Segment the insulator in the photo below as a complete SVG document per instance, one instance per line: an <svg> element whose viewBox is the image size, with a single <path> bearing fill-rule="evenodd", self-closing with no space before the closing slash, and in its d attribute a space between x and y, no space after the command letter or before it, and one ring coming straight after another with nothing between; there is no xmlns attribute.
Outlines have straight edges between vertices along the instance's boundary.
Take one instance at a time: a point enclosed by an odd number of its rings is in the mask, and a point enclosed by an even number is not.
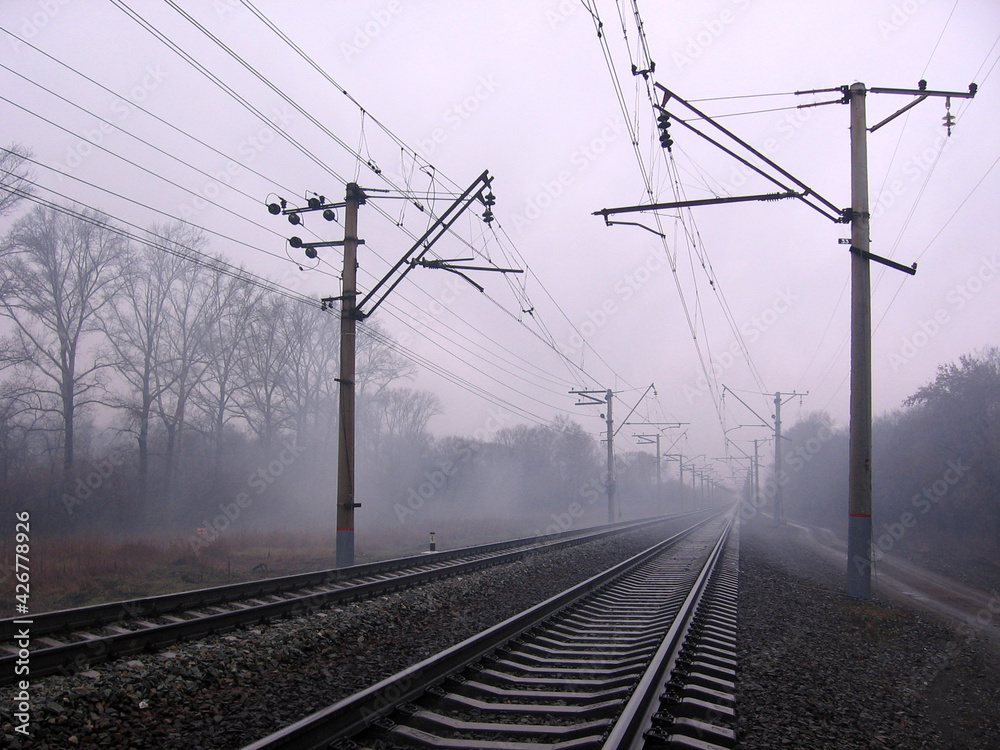
<svg viewBox="0 0 1000 750"><path fill-rule="evenodd" d="M661 146L670 152L673 142L669 134L669 128L671 124L669 112L661 111L657 118L657 123L660 130L660 134L659 138Z"/></svg>
<svg viewBox="0 0 1000 750"><path fill-rule="evenodd" d="M303 243L300 237L294 236L289 239L290 246L294 248L298 248L302 247Z"/></svg>
<svg viewBox="0 0 1000 750"><path fill-rule="evenodd" d="M301 222L301 217L296 213L290 213L287 218L292 225L299 225Z"/></svg>
<svg viewBox="0 0 1000 750"><path fill-rule="evenodd" d="M282 209L278 203L272 203L267 204L268 211L273 215L279 215Z"/></svg>
<svg viewBox="0 0 1000 750"><path fill-rule="evenodd" d="M320 199L316 197L310 197L307 202L310 209L319 209L322 204Z"/></svg>
<svg viewBox="0 0 1000 750"><path fill-rule="evenodd" d="M328 208L324 210L322 215L325 220L330 221L336 221L336 214L334 210Z"/></svg>
<svg viewBox="0 0 1000 750"><path fill-rule="evenodd" d="M491 210L487 209L483 214L483 221L488 224L494 220L494 216Z"/></svg>
<svg viewBox="0 0 1000 750"><path fill-rule="evenodd" d="M316 248L312 247L307 247L304 252L307 258L311 259L315 259L317 256L317 252Z"/></svg>

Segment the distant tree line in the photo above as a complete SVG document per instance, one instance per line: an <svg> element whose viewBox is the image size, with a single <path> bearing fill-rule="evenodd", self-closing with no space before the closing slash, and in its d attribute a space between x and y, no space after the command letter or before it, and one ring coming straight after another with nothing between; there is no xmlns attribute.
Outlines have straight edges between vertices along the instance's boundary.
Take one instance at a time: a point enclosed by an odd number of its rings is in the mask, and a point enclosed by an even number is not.
<svg viewBox="0 0 1000 750"><path fill-rule="evenodd" d="M935 378L904 400L900 408L877 419L873 426L873 541L878 549L887 552L900 550L958 552L963 556L986 555L995 560L1000 546L1000 349L993 347L961 357L957 362L939 366ZM835 427L829 415L818 413L809 416L784 433L790 440L783 456L785 508L789 516L826 526L846 535L847 501L848 437L846 429Z"/></svg>
<svg viewBox="0 0 1000 750"><path fill-rule="evenodd" d="M333 525L338 430L339 316L272 291L256 277L211 254L205 234L181 222L149 227L138 241L95 210L39 203L17 216L0 241L0 509L31 509L36 524L48 533L220 533L228 528ZM569 518L572 526L603 521L603 508L593 499L605 493L595 441L570 420L531 427L498 424L494 430L469 437L432 438L426 425L443 407L435 394L405 386L415 368L395 351L388 336L369 321L359 327L357 366L357 483L364 521L403 527L415 519L515 517L541 529ZM0 151L0 216L9 215L32 193L27 149L17 146Z"/></svg>
<svg viewBox="0 0 1000 750"><path fill-rule="evenodd" d="M26 208L32 189L27 148L0 149L0 219L24 208L0 238L0 512L27 509L44 533L189 534L196 529L208 539L235 528L333 525L338 431L339 320L337 314L283 295L274 286L212 254L204 233L182 222L150 226L140 238L92 209L51 204ZM503 519L519 524L522 532L562 530L607 521L604 457L593 437L568 418L533 427L500 422L471 436L432 437L427 423L443 409L437 395L405 385L416 372L377 325L368 320L358 328L357 387L357 492L360 523L424 529L438 519ZM617 468L617 497L625 518L680 508L682 495L674 482L656 486L655 460L646 453L621 453Z"/></svg>

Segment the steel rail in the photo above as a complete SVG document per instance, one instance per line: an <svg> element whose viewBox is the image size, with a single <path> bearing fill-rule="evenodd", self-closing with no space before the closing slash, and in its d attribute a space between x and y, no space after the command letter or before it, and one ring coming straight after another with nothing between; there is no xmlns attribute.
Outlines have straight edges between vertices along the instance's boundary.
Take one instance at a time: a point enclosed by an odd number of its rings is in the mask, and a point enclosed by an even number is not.
<svg viewBox="0 0 1000 750"><path fill-rule="evenodd" d="M49 613L32 616L31 674L35 677L58 673L70 674L108 660L151 650L182 640L231 630L240 626L281 618L308 614L323 607L376 596L487 567L513 562L537 551L549 551L704 512L700 511L667 517L600 527L600 531L587 530L566 532L402 558L332 570L307 573ZM0 685L13 681L18 650L4 643L0 664ZM15 631L14 618L0 622L0 642L12 640ZM85 631L99 628L112 631L105 636ZM79 640L64 643L67 632ZM150 619L167 619L165 623L150 623ZM218 605L233 607L228 612Z"/></svg>
<svg viewBox="0 0 1000 750"><path fill-rule="evenodd" d="M693 616L697 609L729 539L729 534L735 519L734 514L730 519L676 617L614 726L605 739L602 750L641 750L645 744L643 736L652 726L652 717L659 709L659 699L668 676L675 665Z"/></svg>
<svg viewBox="0 0 1000 750"><path fill-rule="evenodd" d="M415 700L429 690L433 692L439 685L462 669L483 659L529 632L535 632L542 623L614 583L677 544L719 516L722 511L716 510L712 515L623 562L460 643L447 649L287 727L246 746L243 750L277 750L281 748L308 750L357 746L349 739L370 728L385 723L386 717Z"/></svg>

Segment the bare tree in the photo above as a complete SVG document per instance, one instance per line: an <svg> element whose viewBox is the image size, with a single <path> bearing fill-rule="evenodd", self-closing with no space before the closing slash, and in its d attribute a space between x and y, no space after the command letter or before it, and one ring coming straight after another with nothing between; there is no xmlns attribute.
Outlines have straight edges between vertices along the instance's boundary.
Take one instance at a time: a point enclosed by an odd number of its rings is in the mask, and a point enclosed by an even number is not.
<svg viewBox="0 0 1000 750"><path fill-rule="evenodd" d="M77 410L95 401L100 384L99 373L107 364L85 347L91 337L101 331L100 318L121 286L130 257L129 245L122 235L109 226L105 217L93 211L58 210L39 206L16 223L0 252L0 313L14 322L14 331L3 347L3 364L20 367L38 379L38 393L51 401L50 409L61 418L63 431L62 450L64 479L71 479L74 466L74 421Z"/></svg>
<svg viewBox="0 0 1000 750"><path fill-rule="evenodd" d="M188 263L184 258L173 255L148 245L140 254L133 272L124 276L121 294L105 316L107 339L115 355L115 368L122 375L127 391L112 402L126 410L137 440L139 497L141 502L145 502L148 486L150 425L156 401L174 382L162 371L169 356L167 342L171 296L182 279Z"/></svg>
<svg viewBox="0 0 1000 750"><path fill-rule="evenodd" d="M396 380L413 378L416 371L415 366L393 349L391 340L387 333L376 323L369 321L363 326L359 326L357 332L356 378L357 384L357 396L359 400L376 398L380 391Z"/></svg>
<svg viewBox="0 0 1000 750"><path fill-rule="evenodd" d="M21 378L14 378L0 384L0 481L6 482L14 472L28 468L31 458L30 443L42 417L38 395L31 383Z"/></svg>
<svg viewBox="0 0 1000 750"><path fill-rule="evenodd" d="M306 444L317 429L322 418L321 404L325 393L335 390L336 371L338 363L337 319L316 308L297 307L289 309L280 321L281 334L288 346L288 363L282 383L284 407L287 411L289 423L294 427L297 441L301 444Z"/></svg>
<svg viewBox="0 0 1000 750"><path fill-rule="evenodd" d="M392 439L397 438L414 442L425 435L427 424L432 417L444 412L439 398L432 392L406 388L386 388L376 397L370 406L380 436Z"/></svg>
<svg viewBox="0 0 1000 750"><path fill-rule="evenodd" d="M173 283L166 301L166 326L163 339L164 355L160 366L154 370L156 395L154 410L166 433L164 493L168 496L172 493L174 478L180 466L187 410L192 393L205 375L208 336L219 310L216 303L225 279L217 270L189 261L202 255L207 242L203 232L185 225L172 224L156 229L153 244L157 250L182 257L185 261Z"/></svg>
<svg viewBox="0 0 1000 750"><path fill-rule="evenodd" d="M211 316L205 344L206 353L204 374L199 386L192 394L192 402L208 419L207 429L212 443L214 468L217 474L222 464L226 426L237 413L236 396L241 384L239 374L242 357L246 356L247 338L250 334L250 322L254 311L264 298L264 291L240 278L229 278L222 283L219 294L213 303L217 309Z"/></svg>
<svg viewBox="0 0 1000 750"><path fill-rule="evenodd" d="M30 183L31 172L28 162L33 153L29 149L15 142L6 148L0 147L0 217L5 216L10 213L19 201L33 192L33 187Z"/></svg>
<svg viewBox="0 0 1000 750"><path fill-rule="evenodd" d="M250 319L248 333L245 342L245 354L240 361L240 373L241 385L236 401L241 414L264 448L269 448L272 441L285 422L282 402L289 357L289 345L281 330L281 321L288 313L287 303L282 298L274 297L265 300L257 307Z"/></svg>

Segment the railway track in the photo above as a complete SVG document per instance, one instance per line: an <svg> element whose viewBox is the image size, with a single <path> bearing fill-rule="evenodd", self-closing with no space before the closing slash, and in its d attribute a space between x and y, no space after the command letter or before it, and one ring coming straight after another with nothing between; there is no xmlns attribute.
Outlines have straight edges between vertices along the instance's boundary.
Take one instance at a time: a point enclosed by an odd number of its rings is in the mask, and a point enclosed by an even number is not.
<svg viewBox="0 0 1000 750"><path fill-rule="evenodd" d="M578 531L529 538L328 570L46 613L32 616L30 661L33 678L55 673L72 674L111 659L153 650L177 642L279 618L308 614L321 608L375 596L513 561L535 552L580 544L667 520L667 518L611 525L598 530ZM22 649L14 639L18 627L15 618L0 620L0 684L10 683L15 675L14 667Z"/></svg>
<svg viewBox="0 0 1000 750"><path fill-rule="evenodd" d="M703 520L636 556L481 633L245 748L249 750L288 748L349 750L436 747L490 750L525 750L537 748L700 748L704 750L735 747L734 723L736 602L736 548L732 513Z"/></svg>

